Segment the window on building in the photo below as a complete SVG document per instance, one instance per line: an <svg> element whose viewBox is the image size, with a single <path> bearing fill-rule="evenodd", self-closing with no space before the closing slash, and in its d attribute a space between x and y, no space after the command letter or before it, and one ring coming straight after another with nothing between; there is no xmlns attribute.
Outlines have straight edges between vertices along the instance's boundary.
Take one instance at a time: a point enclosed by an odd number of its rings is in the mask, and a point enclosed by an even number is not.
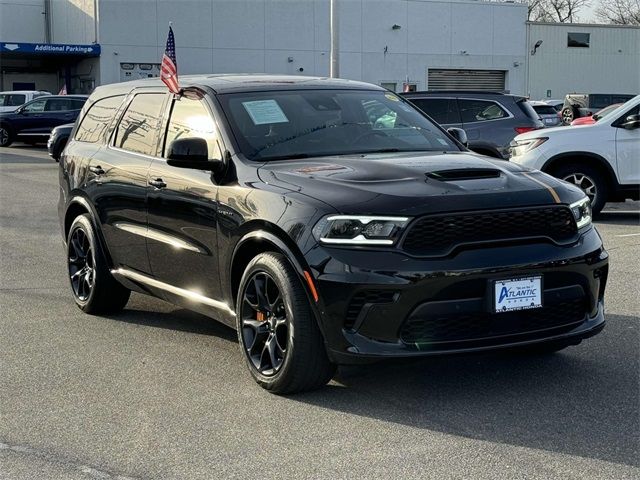
<svg viewBox="0 0 640 480"><path fill-rule="evenodd" d="M454 124L460 124L460 118L455 99L441 98L424 98L422 99L410 99L411 102L441 125Z"/></svg>
<svg viewBox="0 0 640 480"><path fill-rule="evenodd" d="M461 119L463 123L477 122L501 119L509 116L506 111L495 102L478 100L459 99L460 111Z"/></svg>
<svg viewBox="0 0 640 480"><path fill-rule="evenodd" d="M381 85L384 88L393 92L396 92L397 84L398 83L392 82L381 82L380 86Z"/></svg>
<svg viewBox="0 0 640 480"><path fill-rule="evenodd" d="M210 159L219 159L223 157L219 147L217 133L214 121L206 107L199 100L183 97L178 100L175 100L167 130L165 146L165 158L168 153L171 143L177 139L188 138L202 138L207 141L208 149L208 155Z"/></svg>
<svg viewBox="0 0 640 480"><path fill-rule="evenodd" d="M94 143L102 139L116 111L123 101L124 96L115 96L102 99L93 104L82 120L77 129L75 139L79 141Z"/></svg>
<svg viewBox="0 0 640 480"><path fill-rule="evenodd" d="M165 94L139 94L133 99L118 126L114 145L119 148L130 151L150 155L155 155L158 125L165 99Z"/></svg>
<svg viewBox="0 0 640 480"><path fill-rule="evenodd" d="M567 46L570 47L589 48L590 44L590 33L573 33L569 32L568 37Z"/></svg>

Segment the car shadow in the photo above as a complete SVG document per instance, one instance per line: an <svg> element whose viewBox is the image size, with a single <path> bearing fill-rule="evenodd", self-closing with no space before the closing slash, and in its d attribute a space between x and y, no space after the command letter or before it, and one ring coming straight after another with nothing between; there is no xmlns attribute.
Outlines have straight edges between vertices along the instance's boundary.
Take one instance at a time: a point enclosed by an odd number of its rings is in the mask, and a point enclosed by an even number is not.
<svg viewBox="0 0 640 480"><path fill-rule="evenodd" d="M346 413L470 438L533 448L636 466L640 465L640 451L638 437L640 422L638 411L640 402L639 331L637 317L608 316L609 325L601 335L555 354L532 356L502 353L424 358L420 360L387 361L367 366L342 367L332 383L322 390L291 396L294 400Z"/></svg>
<svg viewBox="0 0 640 480"><path fill-rule="evenodd" d="M594 219L596 226L599 224L624 225L640 225L640 211L628 211L606 210L597 215Z"/></svg>

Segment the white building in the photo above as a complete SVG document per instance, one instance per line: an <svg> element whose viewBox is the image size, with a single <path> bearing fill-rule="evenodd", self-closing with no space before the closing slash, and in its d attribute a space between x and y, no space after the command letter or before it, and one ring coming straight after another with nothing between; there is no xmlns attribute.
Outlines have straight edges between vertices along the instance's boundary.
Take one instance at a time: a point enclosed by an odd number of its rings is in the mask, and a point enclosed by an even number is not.
<svg viewBox="0 0 640 480"><path fill-rule="evenodd" d="M170 20L174 25L179 73L267 72L326 76L329 72L329 0L0 0L0 89L35 88L57 92L66 82L69 92L89 92L97 85L158 74ZM339 0L340 28L340 76L380 84L399 91L405 82L417 89L465 88L503 90L523 94L530 93L532 98L559 97L569 92L630 93L640 92L640 28L554 24L526 24L527 6L520 0L514 2L461 0ZM589 33L589 48L567 46L568 34ZM543 43L531 54L540 39Z"/></svg>

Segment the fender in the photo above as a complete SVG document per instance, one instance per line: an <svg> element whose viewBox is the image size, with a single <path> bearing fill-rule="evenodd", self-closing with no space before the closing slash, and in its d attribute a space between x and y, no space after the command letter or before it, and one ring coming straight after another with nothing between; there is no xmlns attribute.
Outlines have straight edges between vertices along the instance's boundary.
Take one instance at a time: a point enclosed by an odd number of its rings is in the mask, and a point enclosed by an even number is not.
<svg viewBox="0 0 640 480"><path fill-rule="evenodd" d="M80 205L88 212L95 230L96 234L106 258L107 263L110 268L114 265L113 264L109 249L103 236L100 222L99 222L97 213L92 203L81 193L75 192L66 205L64 217L62 220L63 224L63 241L66 248L66 216L73 205Z"/></svg>
<svg viewBox="0 0 640 480"><path fill-rule="evenodd" d="M247 233L237 242L234 248L230 263L228 267L228 273L229 283L231 286L232 271L238 250L248 241L256 239L270 243L285 256L294 268L306 294L310 305L320 329L324 332L323 326L319 319L322 318L319 313L323 308L322 298L318 295L318 300L316 301L305 276L305 272L311 275L311 270L307 265L303 258L301 253L295 251L283 240L275 234L265 229L258 229ZM231 299L235 302L235 298Z"/></svg>
<svg viewBox="0 0 640 480"><path fill-rule="evenodd" d="M611 163L601 156L592 152L576 151L569 152L565 152L557 154L547 160L540 170L548 174L551 166L555 162L564 158L577 157L586 157L598 163L598 165L604 167L609 175L611 185L617 188L619 184L616 173L611 165Z"/></svg>

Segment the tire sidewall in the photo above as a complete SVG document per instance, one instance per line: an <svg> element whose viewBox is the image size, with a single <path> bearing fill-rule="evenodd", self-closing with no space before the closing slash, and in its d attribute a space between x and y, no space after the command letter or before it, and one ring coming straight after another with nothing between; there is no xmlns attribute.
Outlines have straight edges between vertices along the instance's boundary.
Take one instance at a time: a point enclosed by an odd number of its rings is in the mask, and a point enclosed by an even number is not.
<svg viewBox="0 0 640 480"><path fill-rule="evenodd" d="M93 300L98 290L100 279L99 269L102 265L98 263L99 256L97 250L98 247L93 227L90 218L86 213L77 217L71 225L67 238L67 275L74 300L80 309L86 311L90 309ZM79 229L82 229L89 240L91 247L91 252L94 269L94 282L90 294L87 299L83 301L77 297L73 289L68 269L69 255L71 244L71 238L74 232Z"/></svg>
<svg viewBox="0 0 640 480"><path fill-rule="evenodd" d="M237 307L236 318L236 323L239 343L243 357L252 375L259 384L268 389L283 381L289 370L295 354L295 342L296 312L292 302L292 296L296 294L293 287L282 270L278 268L270 254L259 254L247 266L241 280L236 303ZM264 272L270 275L278 287L283 298L287 320L287 331L288 337L285 357L282 365L276 374L269 376L265 376L258 371L247 356L242 334L242 327L241 322L244 291L249 280L258 272Z"/></svg>
<svg viewBox="0 0 640 480"><path fill-rule="evenodd" d="M565 125L570 125L572 121L576 119L575 111L573 107L565 107L562 111L562 123ZM570 113L570 119L566 120L565 117L566 113Z"/></svg>

